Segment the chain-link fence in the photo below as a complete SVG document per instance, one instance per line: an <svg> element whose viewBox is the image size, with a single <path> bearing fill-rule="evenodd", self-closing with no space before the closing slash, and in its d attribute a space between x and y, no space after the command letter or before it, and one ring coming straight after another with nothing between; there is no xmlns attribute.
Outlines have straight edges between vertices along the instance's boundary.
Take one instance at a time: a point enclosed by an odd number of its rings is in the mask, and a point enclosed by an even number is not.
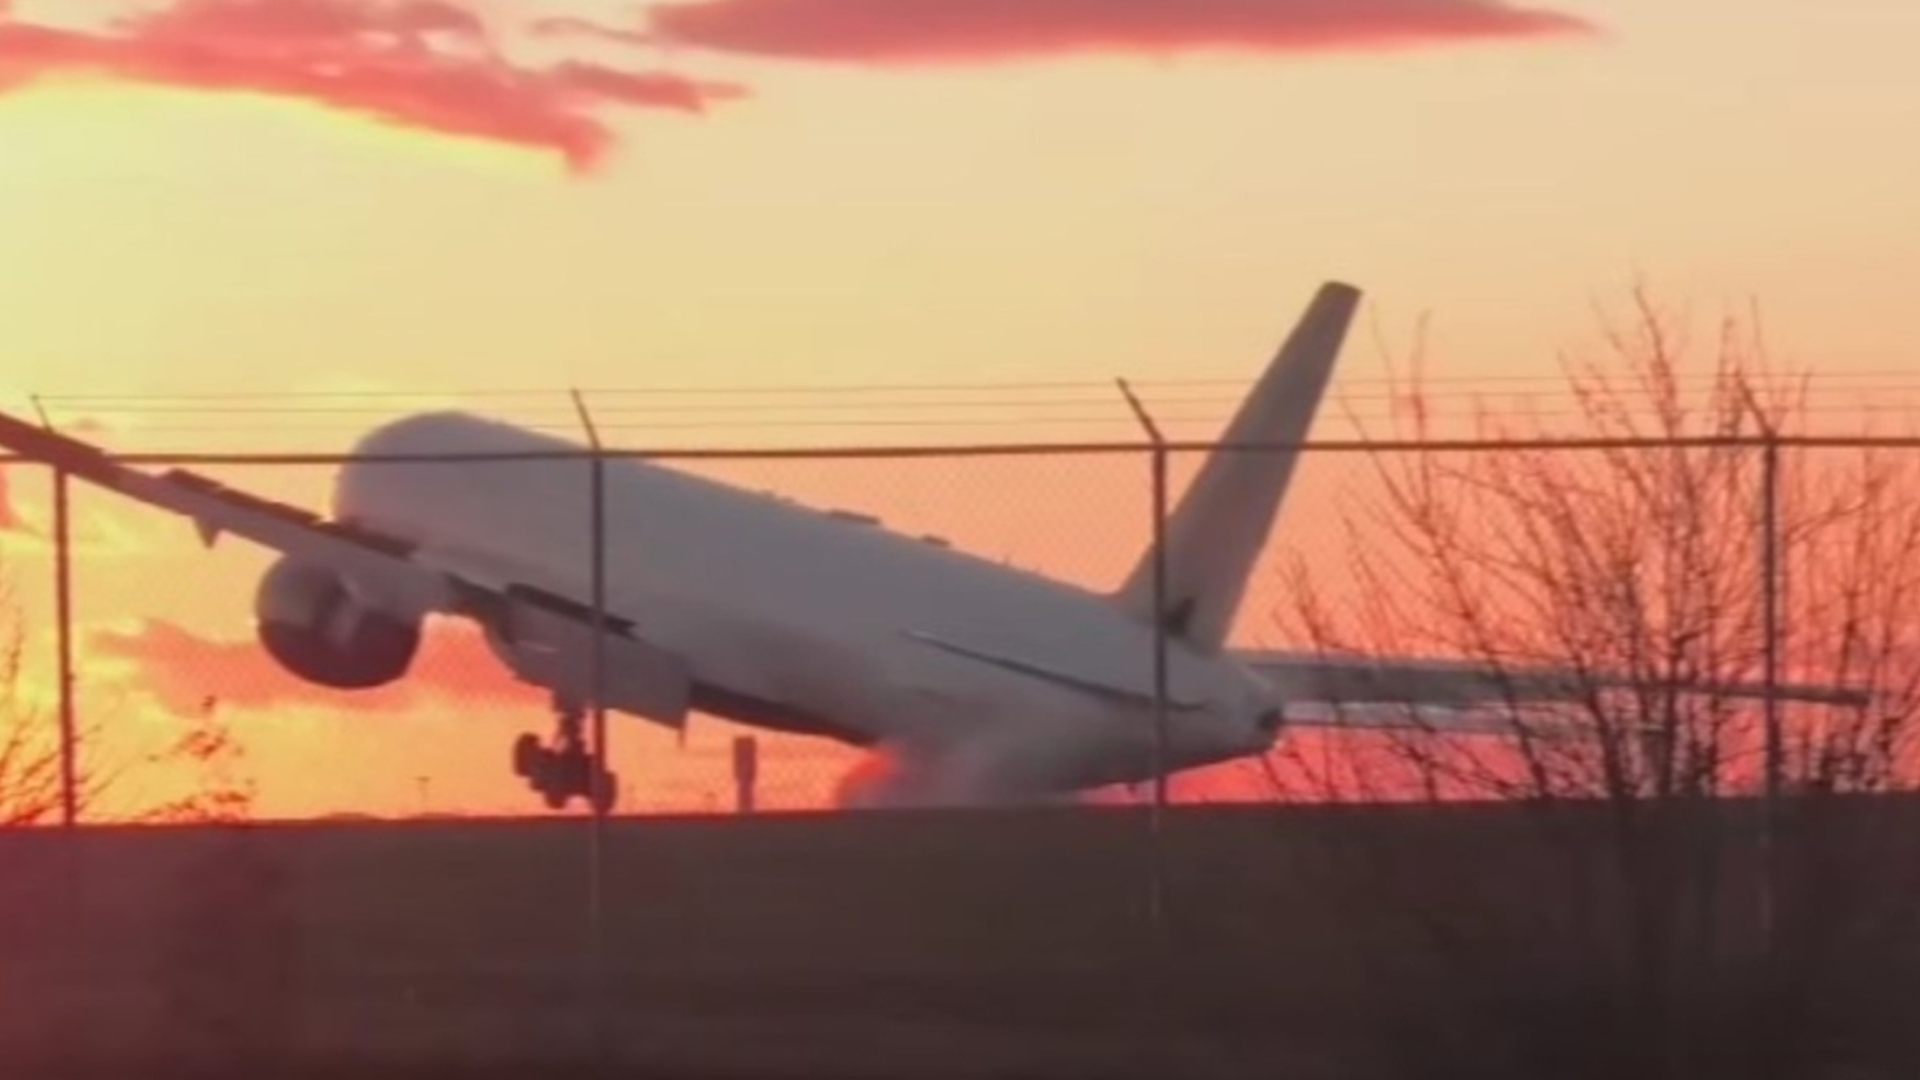
<svg viewBox="0 0 1920 1080"><path fill-rule="evenodd" d="M280 568L281 553L127 497L20 461L6 465L0 525L10 596L0 810L11 823L102 826L6 838L9 948L25 1005L9 1012L9 1045L179 1055L257 1062L277 1054L452 1058L579 1056L832 1071L943 1054L995 1066L1159 1070L1200 1036L1304 1061L1329 1012L1370 984L1329 867L1408 870L1347 818L1305 816L1305 804L1580 804L1764 797L1738 828L1743 848L1777 860L1789 797L1906 791L1920 652L1907 618L1920 589L1920 443L1728 437L1682 441L1264 447L1170 445L599 455L530 459L126 458L149 475L187 468L233 514L260 512L242 493L301 510L358 507L356 545L380 567L354 589ZM268 641L261 618L358 641L344 615L405 591L381 576L396 568L465 590L387 653L329 669L314 638ZM1734 887L1765 936L1811 911L1807 881L1764 860ZM847 809L966 779L983 803L1099 803L1098 814L1021 807L958 815ZM563 802L542 770L573 750L612 776L604 804L585 781ZM1250 458L1203 515L1182 503L1205 461ZM1282 473L1298 457L1269 537L1258 478ZM1486 847L1426 823L1424 855ZM640 671L681 678L681 722ZM1408 659L1370 682L1349 678L1360 655ZM1198 625L1227 616L1228 668Z"/></svg>

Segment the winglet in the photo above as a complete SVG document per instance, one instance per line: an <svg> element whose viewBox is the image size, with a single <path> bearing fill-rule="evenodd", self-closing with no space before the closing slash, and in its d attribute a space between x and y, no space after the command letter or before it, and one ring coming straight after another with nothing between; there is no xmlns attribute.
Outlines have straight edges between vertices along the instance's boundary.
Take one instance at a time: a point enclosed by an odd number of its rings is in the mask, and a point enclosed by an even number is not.
<svg viewBox="0 0 1920 1080"><path fill-rule="evenodd" d="M118 475L116 467L101 449L47 427L31 423L0 411L0 446L27 458L66 471L83 479L113 487Z"/></svg>

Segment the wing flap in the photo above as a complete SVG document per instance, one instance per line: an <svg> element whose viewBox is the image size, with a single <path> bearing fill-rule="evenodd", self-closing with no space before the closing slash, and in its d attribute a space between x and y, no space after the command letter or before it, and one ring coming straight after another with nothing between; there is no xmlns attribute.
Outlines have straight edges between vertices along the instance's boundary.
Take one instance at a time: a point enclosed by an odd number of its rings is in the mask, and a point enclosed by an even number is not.
<svg viewBox="0 0 1920 1080"><path fill-rule="evenodd" d="M591 608L544 590L515 584L496 594L499 613L487 622L494 629L504 662L522 679L542 686L590 689L595 638ZM684 729L689 714L692 688L688 667L680 657L637 636L631 620L605 616L602 621L602 686L608 704L673 729Z"/></svg>

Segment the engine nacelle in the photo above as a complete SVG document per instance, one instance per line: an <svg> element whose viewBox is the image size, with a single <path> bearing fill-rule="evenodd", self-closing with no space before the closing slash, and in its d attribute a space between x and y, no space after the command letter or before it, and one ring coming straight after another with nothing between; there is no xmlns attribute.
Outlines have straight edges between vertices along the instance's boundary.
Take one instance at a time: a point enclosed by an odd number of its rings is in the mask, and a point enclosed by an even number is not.
<svg viewBox="0 0 1920 1080"><path fill-rule="evenodd" d="M421 621L400 619L356 602L338 574L326 568L284 557L275 561L258 584L255 599L256 633L261 644L280 666L309 683L342 690L369 689L390 683L407 673L421 642Z"/></svg>

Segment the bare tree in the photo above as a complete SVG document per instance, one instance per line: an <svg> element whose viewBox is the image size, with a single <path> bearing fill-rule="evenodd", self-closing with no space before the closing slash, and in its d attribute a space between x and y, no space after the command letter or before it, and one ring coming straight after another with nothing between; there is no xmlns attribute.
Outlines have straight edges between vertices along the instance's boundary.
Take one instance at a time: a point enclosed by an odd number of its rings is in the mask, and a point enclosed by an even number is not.
<svg viewBox="0 0 1920 1080"><path fill-rule="evenodd" d="M1289 574L1288 630L1328 649L1460 655L1501 670L1550 664L1576 673L1574 698L1547 709L1523 705L1517 684L1500 709L1516 723L1510 739L1452 739L1421 728L1339 744L1307 739L1284 743L1269 771L1282 797L1415 803L1492 802L1493 807L1419 817L1337 850L1335 876L1355 889L1343 910L1372 923L1354 936L1357 962L1377 965L1403 995L1383 1006L1402 1074L1591 1077L1825 1076L1842 1066L1914 1075L1916 1043L1888 1007L1920 987L1911 914L1920 898L1920 814L1910 810L1920 726L1920 543L1920 451L1817 447L1797 438L1811 414L1807 382L1770 370L1753 320L1724 320L1703 364L1682 323L1636 290L1631 319L1607 325L1607 362L1567 365L1576 428L1557 428L1539 411L1479 412L1474 423L1491 450L1372 454L1380 498L1349 516L1350 594L1336 599L1297 566ZM1833 684L1866 690L1870 706L1755 701L1720 689L1771 675L1783 682ZM1434 436L1433 403L1417 367L1392 412L1394 441ZM1787 797L1764 803L1769 710L1785 736L1778 771ZM1600 674L1625 674L1645 688L1619 689ZM1553 447L1572 435L1604 445Z"/></svg>
<svg viewBox="0 0 1920 1080"><path fill-rule="evenodd" d="M88 1028L97 1026L89 989L100 965L114 962L88 934L91 893L116 887L112 864L84 856L70 833L30 828L60 822L66 800L56 686L29 668L26 627L5 566L0 564L0 828L10 827L0 883L0 932L13 985L34 988L25 1007L38 1034L7 1052L69 1071L88 1054ZM230 844L191 868L183 888L188 912L174 943L185 955L165 968L169 987L200 977L185 995L195 1009L179 1015L231 1026L231 1013L250 1021L284 1019L284 963L284 897L271 887L250 893L232 883L250 884L259 845ZM75 734L74 807L82 823L104 813L147 823L229 822L249 816L252 790L234 770L242 750L224 721L208 709L156 753L135 757L104 739L100 713L117 714L91 695ZM163 773L185 763L199 774L184 797L152 806L152 795L127 782L140 773L127 765L160 766ZM282 1029L253 1023L239 1037L224 1033L220 1048L231 1056ZM233 972L248 976L248 961L264 964L279 981L234 982ZM249 951L234 961L236 932ZM280 936L262 936L254 927L263 924Z"/></svg>
<svg viewBox="0 0 1920 1080"><path fill-rule="evenodd" d="M64 804L62 756L55 687L36 687L28 669L26 628L6 565L0 563L0 828L44 825L60 821ZM228 725L211 710L193 719L168 746L138 759L142 766L192 765L200 771L200 780L186 796L155 805L131 808L124 815L144 823L230 821L248 817L254 792L248 780L236 772L245 752ZM112 797L126 792L133 768L105 748L104 727L97 717L83 714L76 723L75 812L83 821Z"/></svg>
<svg viewBox="0 0 1920 1080"><path fill-rule="evenodd" d="M145 810L139 815L142 821L171 824L199 823L204 824L245 822L251 820L257 785L244 773L245 747L218 712L217 703L210 700L187 724L174 741L150 761L192 763L199 771L200 781L188 794Z"/></svg>
<svg viewBox="0 0 1920 1080"><path fill-rule="evenodd" d="M26 666L26 633L9 577L0 565L0 828L46 824L60 819L63 806L63 779L58 715L44 701L36 700ZM106 786L106 779L91 770L79 769L76 776L76 808L82 810L93 804Z"/></svg>

